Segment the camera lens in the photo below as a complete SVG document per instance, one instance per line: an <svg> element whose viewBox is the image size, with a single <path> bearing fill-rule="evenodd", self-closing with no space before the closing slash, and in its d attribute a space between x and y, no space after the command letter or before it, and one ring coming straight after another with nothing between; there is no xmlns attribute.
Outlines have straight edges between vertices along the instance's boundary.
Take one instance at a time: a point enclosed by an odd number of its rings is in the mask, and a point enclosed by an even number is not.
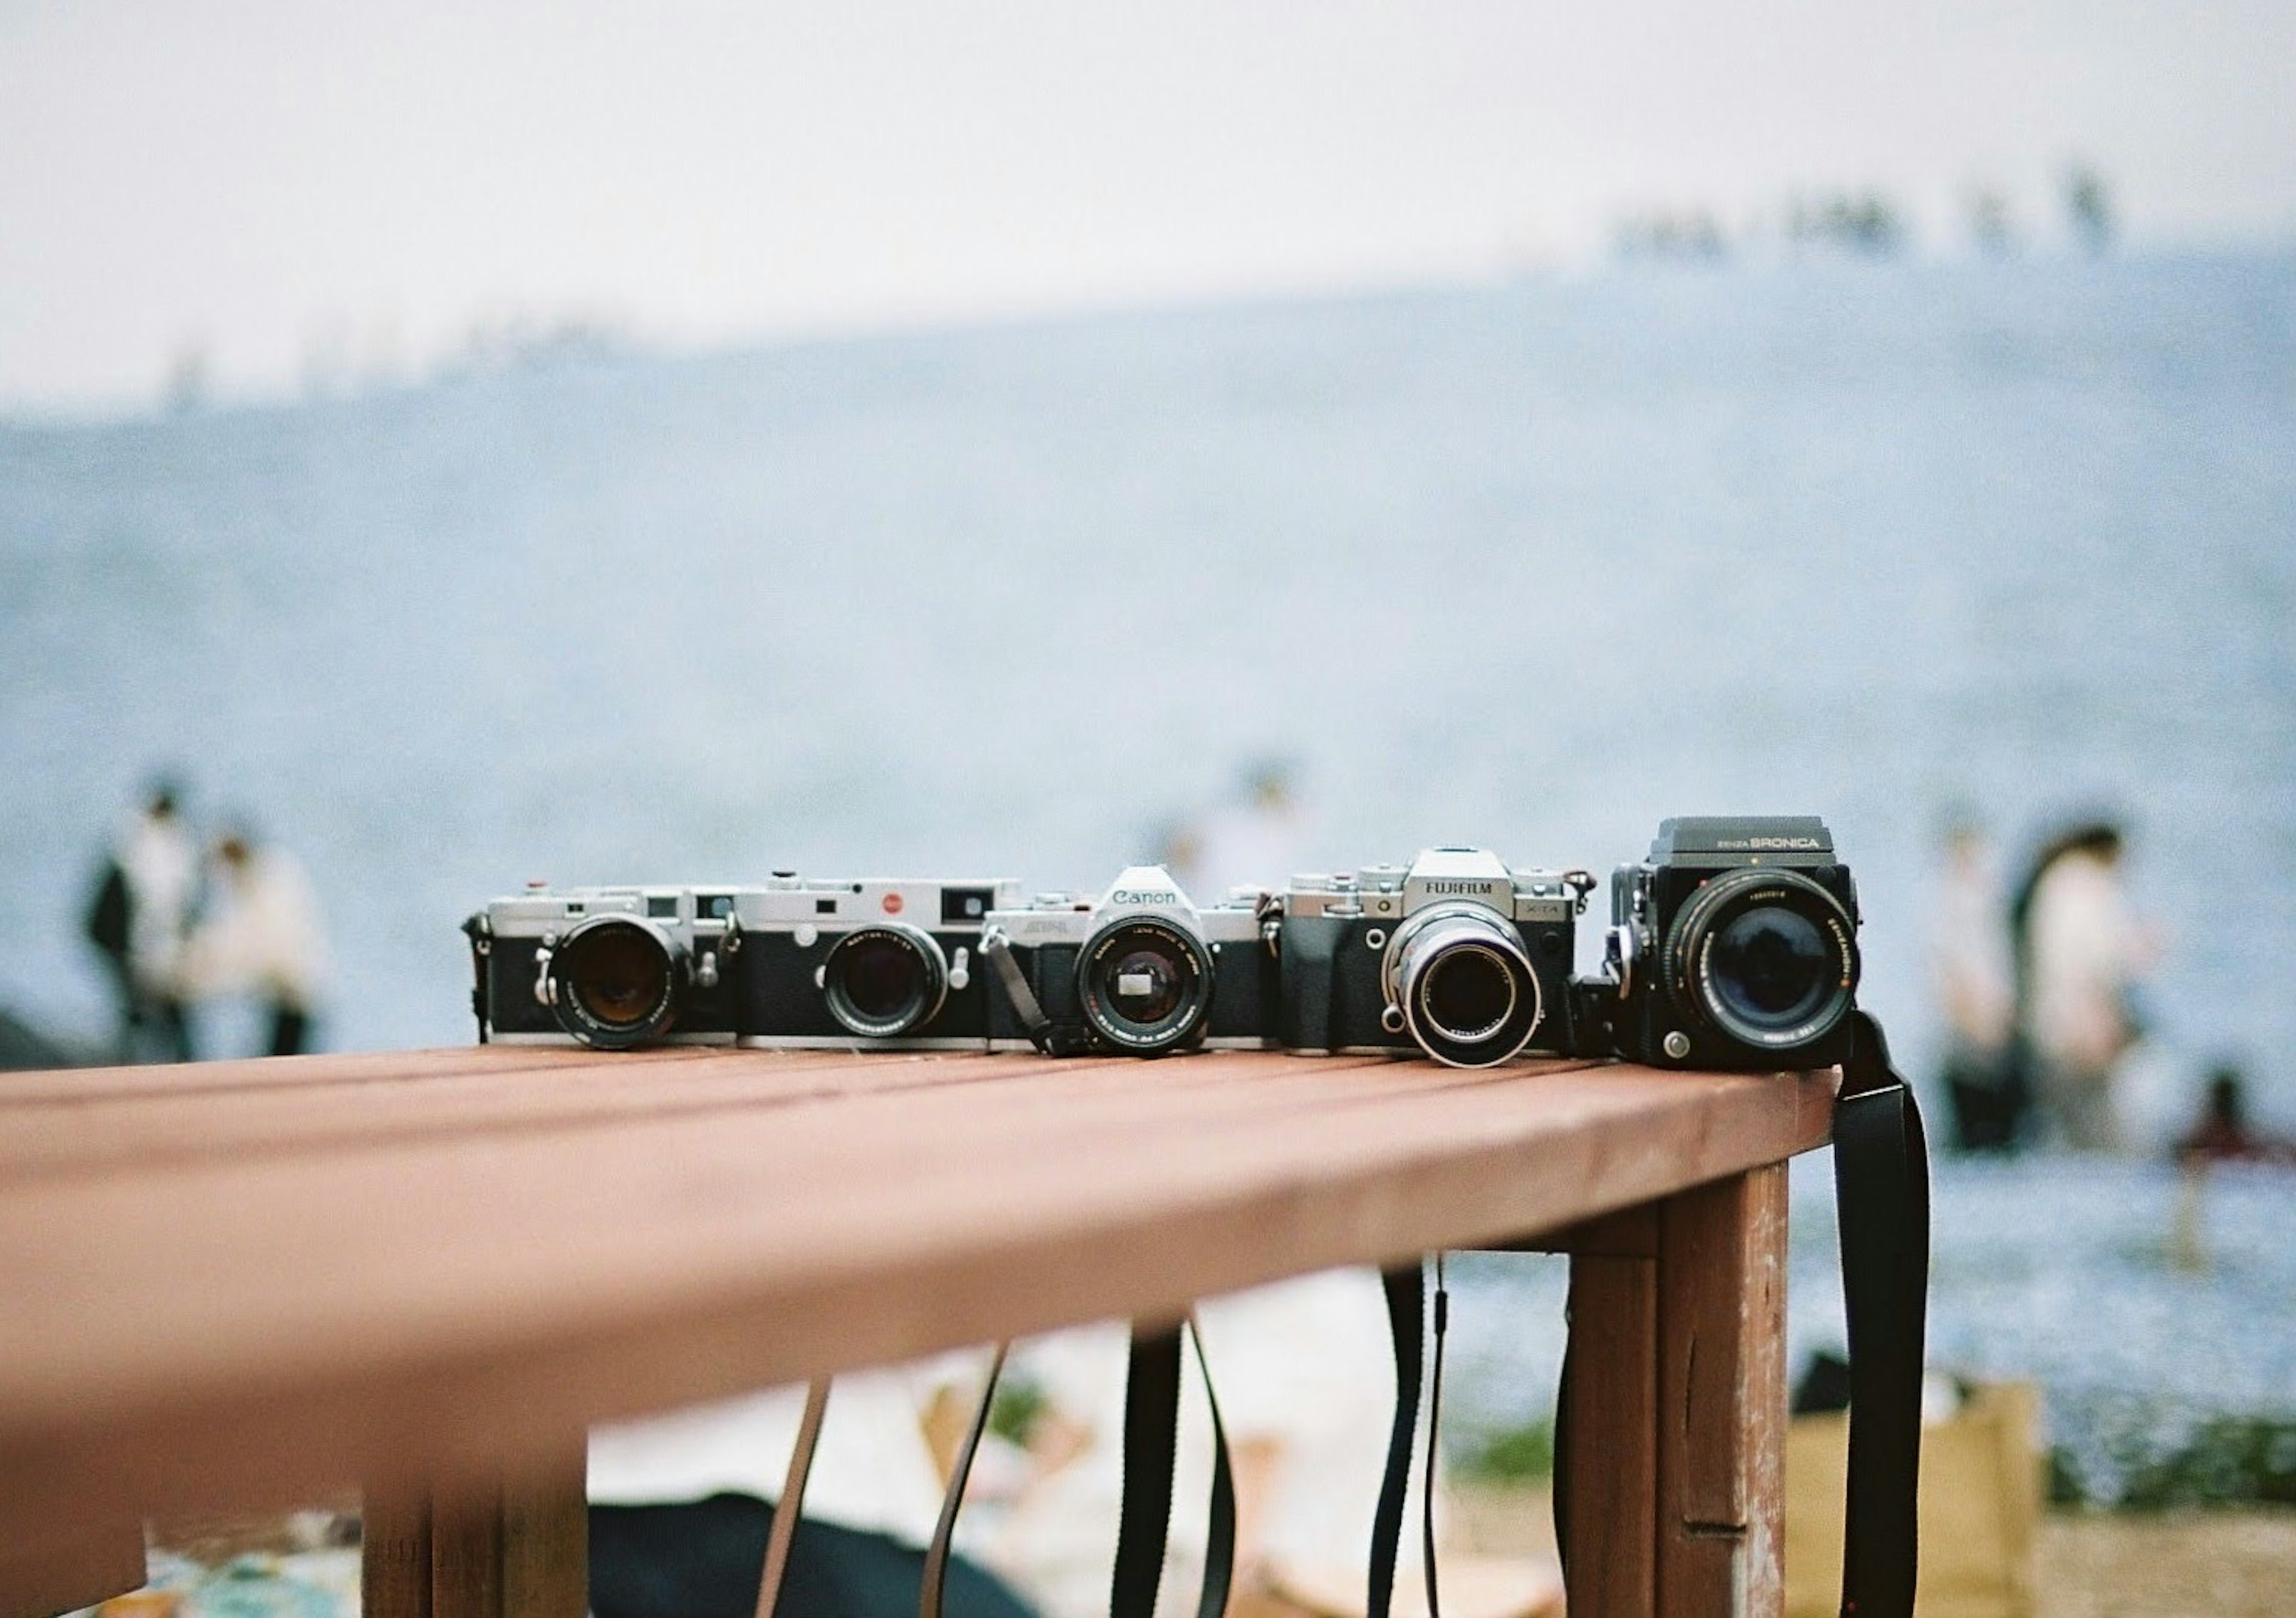
<svg viewBox="0 0 2296 1618"><path fill-rule="evenodd" d="M1505 962L1491 950L1472 946L1456 949L1430 965L1423 975L1422 1005L1430 1024L1451 1039L1466 1042L1487 1037L1499 1027L1513 1006L1515 992Z"/></svg>
<svg viewBox="0 0 2296 1618"><path fill-rule="evenodd" d="M1851 1008L1859 965L1849 915L1833 896L1798 872L1749 869L1726 873L1710 883L1686 905L1668 940L1667 980L1682 1008L1728 1038L1763 1051L1782 1054L1813 1042L1832 1030Z"/></svg>
<svg viewBox="0 0 2296 1618"><path fill-rule="evenodd" d="M1540 1023L1542 1010L1538 981L1517 930L1509 920L1488 906L1463 903L1434 906L1414 914L1397 932L1383 965L1383 985L1414 1039L1429 1055L1454 1066L1486 1066L1508 1060L1522 1049Z"/></svg>
<svg viewBox="0 0 2296 1618"><path fill-rule="evenodd" d="M1078 961L1078 993L1086 1015L1098 1032L1120 1047L1152 1055L1171 1049L1193 1033L1209 1008L1211 967L1201 943L1174 924L1159 919L1120 921L1103 929L1088 941Z"/></svg>
<svg viewBox="0 0 2296 1618"><path fill-rule="evenodd" d="M831 1012L848 1031L865 1038L890 1038L910 1032L937 1014L947 994L946 962L939 944L930 935L906 926L882 924L862 927L846 934L831 950L823 970L823 989Z"/></svg>
<svg viewBox="0 0 2296 1618"><path fill-rule="evenodd" d="M1711 980L1718 996L1734 1015L1750 1022L1793 1027L1815 1010L1834 981L1833 963L1819 929L1807 918L1782 908L1769 907L1742 913L1718 933L1710 950Z"/></svg>
<svg viewBox="0 0 2296 1618"><path fill-rule="evenodd" d="M601 1048L627 1048L660 1039L673 1024L685 978L685 951L654 926L636 917L608 916L586 920L570 930L553 955L549 970L554 985L553 1002L562 1026L582 1042Z"/></svg>

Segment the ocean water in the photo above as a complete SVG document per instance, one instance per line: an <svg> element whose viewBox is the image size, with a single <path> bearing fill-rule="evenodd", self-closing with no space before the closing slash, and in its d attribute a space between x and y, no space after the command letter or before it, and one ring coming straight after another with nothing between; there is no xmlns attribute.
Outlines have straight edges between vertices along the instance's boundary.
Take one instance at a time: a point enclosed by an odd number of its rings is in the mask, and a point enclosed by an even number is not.
<svg viewBox="0 0 2296 1618"><path fill-rule="evenodd" d="M2105 804L2134 821L2133 890L2172 940L2148 991L2163 1117L2187 1105L2195 1066L2222 1054L2248 1063L2264 1115L2296 1126L2296 254L2087 260L1640 269L1578 279L1103 317L683 357L583 355L346 400L88 425L0 426L0 1003L66 1031L100 1027L104 999L75 923L102 842L147 771L169 765L191 780L195 815L245 814L304 858L326 903L336 966L324 1035L340 1048L466 1041L464 913L525 880L737 879L784 865L824 874L992 869L1044 886L1096 886L1263 752L1295 758L1313 819L1303 864L1352 866L1448 841L1608 872L1672 812L1822 812L1861 881L1869 1004L1918 1072L1936 1050L1924 968L1939 811L1975 804L2014 850L2067 811ZM2044 1244L2051 1226L1973 1181L1972 1196ZM2036 1179L2095 1224L2128 1205ZM2281 1268L2273 1320L2296 1339L2296 1285Z"/></svg>

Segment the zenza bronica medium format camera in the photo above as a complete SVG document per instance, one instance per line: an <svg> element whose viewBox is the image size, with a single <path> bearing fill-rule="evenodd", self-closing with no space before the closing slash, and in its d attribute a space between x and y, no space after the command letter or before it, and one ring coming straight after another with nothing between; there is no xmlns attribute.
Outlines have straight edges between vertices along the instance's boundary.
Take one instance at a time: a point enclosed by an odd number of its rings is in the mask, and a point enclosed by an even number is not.
<svg viewBox="0 0 2296 1618"><path fill-rule="evenodd" d="M979 957L982 925L992 911L1019 903L1019 884L1010 880L800 879L794 872L777 872L765 886L740 890L733 913L740 926L741 1043L747 1046L844 1047L859 1043L898 1048L987 1048L990 992Z"/></svg>
<svg viewBox="0 0 2296 1618"><path fill-rule="evenodd" d="M1373 866L1353 875L1296 876L1286 897L1281 932L1281 1040L1286 1047L1307 1053L1393 1051L1415 1047L1447 1064L1473 1067L1503 1063L1527 1048L1568 1049L1575 922L1594 883L1585 871L1513 870L1488 850L1446 847L1422 852L1408 866Z"/></svg>
<svg viewBox="0 0 2296 1618"><path fill-rule="evenodd" d="M731 1043L738 1029L739 998L730 965L741 941L733 916L741 890L734 887L580 887L555 890L538 883L521 895L496 899L465 923L475 968L474 1006L484 1038L502 1043L579 1044L619 1050L662 1042Z"/></svg>
<svg viewBox="0 0 2296 1618"><path fill-rule="evenodd" d="M1220 904L1199 909L1162 866L1137 866L1125 870L1097 900L1054 892L990 915L981 942L1003 991L992 1002L992 1039L1002 1047L1028 1043L1058 1054L1097 1050L1151 1055L1192 1047L1259 1047L1272 1044L1273 944L1277 913L1272 894L1242 889Z"/></svg>
<svg viewBox="0 0 2296 1618"><path fill-rule="evenodd" d="M1850 1053L1851 1013L1861 965L1855 938L1859 918L1851 873L1837 859L1826 825L1815 817L1673 817L1663 822L1646 862L1619 867L1612 883L1613 924L1607 943L1608 970L1616 985L1611 1041L1618 1055L1651 1064L1724 1069L1813 1068L1841 1062Z"/></svg>

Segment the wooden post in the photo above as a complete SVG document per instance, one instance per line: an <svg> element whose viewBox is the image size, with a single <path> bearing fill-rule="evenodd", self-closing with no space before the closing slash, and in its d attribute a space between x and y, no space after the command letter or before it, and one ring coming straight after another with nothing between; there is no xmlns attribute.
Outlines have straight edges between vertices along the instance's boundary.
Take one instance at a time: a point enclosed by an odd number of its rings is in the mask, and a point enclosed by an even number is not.
<svg viewBox="0 0 2296 1618"><path fill-rule="evenodd" d="M143 1587L147 1578L143 1521L131 1513L117 1513L88 1522L78 1534L50 1536L30 1544L0 1543L0 1618L49 1618L50 1614L93 1606Z"/></svg>
<svg viewBox="0 0 2296 1618"><path fill-rule="evenodd" d="M1750 1618L1778 1618L1784 1605L1783 1547L1784 1442L1787 1418L1784 1351L1786 1170L1777 1164L1682 1193L1660 1203L1658 1271L1658 1613L1669 1615L1734 1614Z"/></svg>
<svg viewBox="0 0 2296 1618"><path fill-rule="evenodd" d="M1570 1434L1567 1454L1558 1458L1568 1509L1562 1531L1571 1618L1651 1618L1655 1612L1658 1479L1658 1261L1652 1256L1578 1251L1571 1258L1569 1310L1570 1369L1564 1415Z"/></svg>
<svg viewBox="0 0 2296 1618"><path fill-rule="evenodd" d="M443 1491L371 1489L366 1497L363 1540L363 1611L367 1618L584 1618L587 1608L586 1451L577 1445L545 1471L505 1478L498 1487Z"/></svg>

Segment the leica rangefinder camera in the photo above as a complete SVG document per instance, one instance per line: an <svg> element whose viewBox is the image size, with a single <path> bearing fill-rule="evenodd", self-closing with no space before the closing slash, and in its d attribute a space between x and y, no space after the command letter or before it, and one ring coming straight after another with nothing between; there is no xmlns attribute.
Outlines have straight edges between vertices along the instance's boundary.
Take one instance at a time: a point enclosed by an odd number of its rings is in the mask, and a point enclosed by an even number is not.
<svg viewBox="0 0 2296 1618"><path fill-rule="evenodd" d="M978 959L982 925L991 912L1020 903L1020 885L1010 880L805 880L793 872L776 872L766 885L737 891L732 916L739 929L737 1029L742 1045L843 1047L860 1043L893 1048L987 1048L990 995Z"/></svg>
<svg viewBox="0 0 2296 1618"><path fill-rule="evenodd" d="M1421 1051L1447 1064L1477 1068L1505 1062L1527 1048L1566 1050L1576 919L1594 883L1584 871L1513 870L1488 850L1445 848L1423 851L1408 866L1375 865L1353 875L1295 876L1285 899L1280 937L1280 1038L1284 1047L1302 1053Z"/></svg>
<svg viewBox="0 0 2296 1618"><path fill-rule="evenodd" d="M581 887L554 890L537 883L521 895L496 899L464 923L475 968L474 1007L485 1039L504 1043L582 1044L605 1049L624 1049L662 1042L731 1043L738 1029L740 999L730 966L742 941L733 916L742 890L728 887Z"/></svg>
<svg viewBox="0 0 2296 1618"><path fill-rule="evenodd" d="M1277 916L1272 894L1242 889L1218 905L1199 909L1164 867L1139 866L1126 869L1097 900L1054 893L990 915L981 943L1003 990L992 1003L991 1040L1006 1048L1026 1043L1058 1055L1093 1050L1153 1055L1193 1047L1259 1047L1272 1044L1273 940Z"/></svg>
<svg viewBox="0 0 2296 1618"><path fill-rule="evenodd" d="M1814 817L1673 817L1663 822L1646 861L1618 868L1612 882L1613 922L1606 943L1607 972L1614 994L1607 1046L1631 1060L1679 1066L1745 1070L1822 1067L1848 1056L1860 959L1856 941L1858 915L1851 872L1837 859L1824 823Z"/></svg>

